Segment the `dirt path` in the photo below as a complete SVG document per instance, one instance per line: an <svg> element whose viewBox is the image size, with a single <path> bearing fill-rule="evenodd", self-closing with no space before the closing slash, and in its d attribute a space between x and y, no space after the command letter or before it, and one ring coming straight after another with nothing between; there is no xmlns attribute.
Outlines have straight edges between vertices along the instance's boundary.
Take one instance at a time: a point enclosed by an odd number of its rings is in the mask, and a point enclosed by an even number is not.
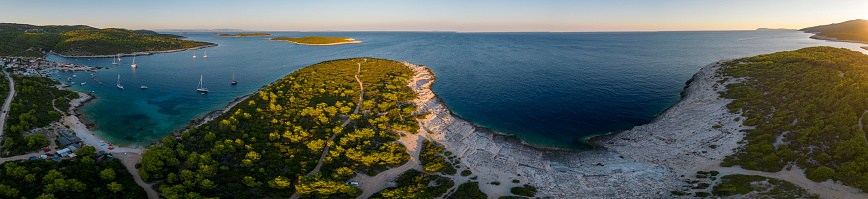
<svg viewBox="0 0 868 199"><path fill-rule="evenodd" d="M864 110L862 114L858 120L858 127L861 132L862 130L862 137L865 142L868 143L868 138L866 138L865 131L864 133L862 121L866 113L868 113L868 110Z"/></svg>
<svg viewBox="0 0 868 199"><path fill-rule="evenodd" d="M716 166L708 169L718 171L723 175L739 174L750 175L755 175L783 180L792 183L805 189L810 193L819 195L823 198L834 199L868 198L868 194L862 192L857 189L840 184L829 180L820 183L812 181L806 178L803 170L795 166L790 170L784 170L777 172L768 172L749 170L743 169L739 167L723 167Z"/></svg>
<svg viewBox="0 0 868 199"><path fill-rule="evenodd" d="M145 190L147 194L149 199L155 199L159 198L159 194L152 188L153 184L149 184L143 181L137 171L138 169L135 168L135 164L139 163L143 157L137 153L116 153L114 157L118 158L127 169L127 170L133 177L135 182Z"/></svg>
<svg viewBox="0 0 868 199"><path fill-rule="evenodd" d="M52 106L54 109L56 111L64 116L66 116L66 113L57 108L55 103L56 99L52 99Z"/></svg>
<svg viewBox="0 0 868 199"><path fill-rule="evenodd" d="M358 68L357 72L354 76L360 86L360 90L359 102L354 110L353 114L357 114L363 101L364 92L364 88L362 83L358 77L360 73L361 67L360 63L356 63L358 64ZM324 158L328 155L329 149L328 145L326 145L321 156L318 161L318 163L313 170L305 175L312 175L320 171L320 169L323 163ZM329 138L326 143L332 142L336 137L338 133L334 133ZM291 197L291 199L296 199L300 197L299 193L294 193ZM341 125L344 127L352 120L348 119Z"/></svg>
<svg viewBox="0 0 868 199"><path fill-rule="evenodd" d="M377 192L390 186L389 182L394 180L407 170L414 169L425 172L419 159L421 149L420 147L424 138L416 134L406 134L408 135L397 140L408 147L407 150L411 158L403 165L381 172L374 176L369 176L360 173L349 181L359 182L363 193L357 197L358 199L367 198Z"/></svg>
<svg viewBox="0 0 868 199"><path fill-rule="evenodd" d="M11 103L14 97L15 93L15 87L13 79L10 77L8 73L4 72L5 75L9 82L10 88L9 93L2 107L2 113L0 113L0 137L2 137L3 133L7 116L10 109Z"/></svg>

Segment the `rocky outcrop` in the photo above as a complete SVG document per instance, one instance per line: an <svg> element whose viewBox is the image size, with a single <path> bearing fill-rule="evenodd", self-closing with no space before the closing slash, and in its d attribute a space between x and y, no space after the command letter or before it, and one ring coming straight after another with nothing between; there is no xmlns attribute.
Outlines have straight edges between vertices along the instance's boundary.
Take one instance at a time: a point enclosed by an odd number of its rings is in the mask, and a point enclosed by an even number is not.
<svg viewBox="0 0 868 199"><path fill-rule="evenodd" d="M420 120L420 135L440 143L459 157L462 165L479 175L481 190L499 190L486 188L489 182L508 182L515 178L538 187L541 195L556 198L662 198L669 197L670 191L680 189L684 184L680 176L718 164L723 157L731 153L743 136L738 130L743 127L734 119L737 115L729 113L725 106L731 100L719 99L717 92L724 88L714 75L721 62L705 66L689 81L681 101L661 114L650 123L620 133L592 138L591 143L601 148L593 151L573 151L541 149L529 146L513 136L504 135L476 125L453 114L439 98L429 89L435 79L433 74L427 67L404 63L416 72L409 85L420 97L414 101L418 107L417 113L431 113L425 118ZM511 194L505 193L487 193L494 197ZM722 125L718 129L713 125Z"/></svg>

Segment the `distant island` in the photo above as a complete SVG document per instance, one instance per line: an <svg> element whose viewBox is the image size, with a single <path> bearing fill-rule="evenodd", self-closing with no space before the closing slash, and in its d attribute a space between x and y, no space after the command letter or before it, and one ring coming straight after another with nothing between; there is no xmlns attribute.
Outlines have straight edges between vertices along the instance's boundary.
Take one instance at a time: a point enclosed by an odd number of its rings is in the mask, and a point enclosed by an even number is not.
<svg viewBox="0 0 868 199"><path fill-rule="evenodd" d="M178 35L162 34L148 30L132 30L116 28L99 29L83 25L76 25L72 26L60 25L39 26L33 25L9 23L0 23L0 56L17 56L40 57L50 53L65 57L111 57L118 54L127 55L145 55L157 53L182 51L189 49L207 47L217 45L212 43L177 39L183 37Z"/></svg>
<svg viewBox="0 0 868 199"><path fill-rule="evenodd" d="M788 31L797 30L795 29L779 28L759 28L755 30L760 31Z"/></svg>
<svg viewBox="0 0 868 199"><path fill-rule="evenodd" d="M344 37L327 37L313 36L311 37L294 38L286 37L280 37L269 39L275 41L285 41L298 44L307 45L335 45L355 43L363 43L360 41L356 41L355 39Z"/></svg>
<svg viewBox="0 0 868 199"><path fill-rule="evenodd" d="M824 40L839 41L863 43L868 43L868 20L857 19L855 20L851 20L840 23L816 26L799 30L803 32L816 34L810 38Z"/></svg>
<svg viewBox="0 0 868 199"><path fill-rule="evenodd" d="M231 34L224 34L212 33L214 34L218 34L218 36L231 37L247 37L264 36L273 36L272 34L264 33L247 33Z"/></svg>

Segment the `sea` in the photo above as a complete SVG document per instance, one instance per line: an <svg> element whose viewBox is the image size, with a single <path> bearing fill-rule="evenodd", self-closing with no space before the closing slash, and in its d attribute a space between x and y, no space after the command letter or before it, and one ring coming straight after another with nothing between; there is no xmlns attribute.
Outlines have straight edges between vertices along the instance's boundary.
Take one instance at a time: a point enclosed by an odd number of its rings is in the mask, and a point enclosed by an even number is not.
<svg viewBox="0 0 868 199"><path fill-rule="evenodd" d="M135 57L136 68L130 67L134 57L122 57L121 64L113 65L111 58L67 58L51 55L48 60L109 68L93 72L54 71L52 78L63 81L74 75L73 86L66 89L82 92L91 92L98 98L79 108L84 122L95 124L95 134L109 141L123 145L147 145L189 124L191 120L224 107L232 100L250 93L303 67L329 60L362 57L384 58L428 66L438 76L432 88L455 114L477 124L503 133L515 135L533 145L576 150L592 149L583 139L589 136L619 132L646 123L679 100L686 81L701 68L716 61L817 46L841 47L865 53L860 44L810 39L811 34L795 31L677 31L673 32L485 33L435 32L267 32L279 37L329 36L354 38L364 43L329 46L309 46L280 41L271 41L266 37L221 37L208 32L193 32L183 35L186 39L216 43L216 47ZM209 92L204 95L196 91L200 79ZM233 77L239 84L230 85ZM121 84L125 89L118 89L115 84Z"/></svg>

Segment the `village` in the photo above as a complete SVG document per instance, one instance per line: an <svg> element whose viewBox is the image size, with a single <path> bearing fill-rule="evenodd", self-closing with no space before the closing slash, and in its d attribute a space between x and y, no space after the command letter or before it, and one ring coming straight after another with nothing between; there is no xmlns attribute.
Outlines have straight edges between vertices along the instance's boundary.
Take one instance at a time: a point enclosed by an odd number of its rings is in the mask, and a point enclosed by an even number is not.
<svg viewBox="0 0 868 199"><path fill-rule="evenodd" d="M23 133L22 136L37 135L35 134L43 135L51 141L50 146L44 148L40 151L31 153L3 158L0 158L0 163L8 161L24 159L45 159L54 160L71 159L77 156L75 152L79 151L88 146L84 141L71 130L69 125L60 123L67 118L65 118L60 121L53 122L47 127L36 128ZM24 76L28 76L51 77L51 72L56 70L65 71L88 71L95 72L102 67L96 67L60 62L52 62L42 58L24 57L0 57L0 63L3 63L4 72ZM7 115L9 112L9 105L4 105L0 124L3 124L4 129L0 131L0 136L4 136L3 131L8 130L5 126ZM104 156L110 159L114 157L103 150L98 151L93 151L98 158ZM114 146L110 143L102 145L103 141L98 142L104 147L93 146L91 147L113 150ZM75 115L74 111L75 105L66 111L60 111L65 115ZM13 91L0 91L13 93L5 103L10 103L15 96ZM55 87L59 89L68 85L60 83ZM82 100L77 100L79 106ZM1 156L8 156L6 153Z"/></svg>

